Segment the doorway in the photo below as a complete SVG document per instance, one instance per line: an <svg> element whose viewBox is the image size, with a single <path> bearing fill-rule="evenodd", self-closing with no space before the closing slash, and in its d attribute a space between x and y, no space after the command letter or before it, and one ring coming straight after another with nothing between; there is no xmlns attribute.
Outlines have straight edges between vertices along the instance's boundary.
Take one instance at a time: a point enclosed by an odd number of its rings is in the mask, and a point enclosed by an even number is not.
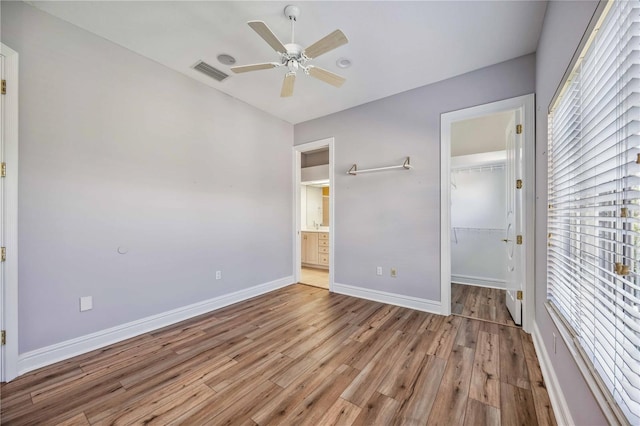
<svg viewBox="0 0 640 426"><path fill-rule="evenodd" d="M514 252L512 239L508 235L514 228L508 223L513 221L514 215L512 191L507 188L507 182L512 180L514 157L506 154L513 148L514 133L511 129L515 124L516 111L512 110L454 122L451 126L451 251L452 313L478 319L509 324L521 324L521 307L519 302L512 306L506 303L506 290L508 286L508 270L513 271ZM513 321L506 321L510 315Z"/></svg>
<svg viewBox="0 0 640 426"><path fill-rule="evenodd" d="M295 249L294 266L294 275L296 282L326 289L331 290L333 282L334 197L333 176L333 138L297 145L294 149L295 187L295 206L294 213L295 217L294 244Z"/></svg>
<svg viewBox="0 0 640 426"><path fill-rule="evenodd" d="M468 315L509 325L521 323L526 332L533 323L533 205L534 189L533 166L534 145L533 94L443 114L441 118L441 161L442 195L441 202L442 310L445 315L463 312ZM508 308L514 323L505 320L504 312Z"/></svg>

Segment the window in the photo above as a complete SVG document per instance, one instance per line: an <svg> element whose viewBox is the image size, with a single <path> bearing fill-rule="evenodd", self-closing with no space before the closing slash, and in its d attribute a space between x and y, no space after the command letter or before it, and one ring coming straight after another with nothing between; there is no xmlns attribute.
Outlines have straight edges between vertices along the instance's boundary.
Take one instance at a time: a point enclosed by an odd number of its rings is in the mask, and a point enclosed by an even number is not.
<svg viewBox="0 0 640 426"><path fill-rule="evenodd" d="M549 114L548 178L549 194L548 227L549 235L547 285L547 297L550 303L568 325L597 379L608 392L628 422L640 425L640 0L610 2L605 10L597 28Z"/></svg>

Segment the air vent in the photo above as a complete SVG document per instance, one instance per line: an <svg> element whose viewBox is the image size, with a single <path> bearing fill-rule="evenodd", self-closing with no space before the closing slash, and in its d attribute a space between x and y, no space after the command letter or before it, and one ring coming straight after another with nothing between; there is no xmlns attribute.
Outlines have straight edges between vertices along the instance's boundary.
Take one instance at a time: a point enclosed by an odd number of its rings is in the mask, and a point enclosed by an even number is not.
<svg viewBox="0 0 640 426"><path fill-rule="evenodd" d="M229 75L225 73L204 62L205 61L200 61L194 65L193 68L214 79L218 81L224 81Z"/></svg>

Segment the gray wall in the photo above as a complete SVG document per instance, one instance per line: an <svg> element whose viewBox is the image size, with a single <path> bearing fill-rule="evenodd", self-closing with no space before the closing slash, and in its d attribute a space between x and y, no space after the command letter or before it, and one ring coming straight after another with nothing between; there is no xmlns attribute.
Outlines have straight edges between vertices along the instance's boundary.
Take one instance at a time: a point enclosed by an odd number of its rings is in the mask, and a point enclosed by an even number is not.
<svg viewBox="0 0 640 426"><path fill-rule="evenodd" d="M335 219L331 225L335 235L335 282L345 284L436 301L440 301L440 117L442 113L509 98L534 92L535 55L529 55L386 98L295 126L295 145L328 137L335 137L335 182L331 182L335 197ZM360 169L401 164L407 155L411 157L412 171L394 170L349 177L346 173L355 162ZM389 267L398 268L398 278L389 278ZM376 266L384 266L384 277L376 276Z"/></svg>
<svg viewBox="0 0 640 426"><path fill-rule="evenodd" d="M536 321L573 418L577 425L594 425L607 424L595 400L548 314L544 304L546 300L546 261L547 169L547 112L552 98L561 80L597 6L598 1L564 2L550 2L547 8L542 34L540 38L537 53L536 80L536 99L537 103L536 126L537 141L536 150L536 186L537 190L536 219ZM557 354L553 350L553 332L557 335Z"/></svg>
<svg viewBox="0 0 640 426"><path fill-rule="evenodd" d="M2 2L2 41L20 54L19 275L19 328L21 353L259 284L292 275L291 225L292 221L292 191L291 153L293 126L83 30L19 2ZM79 313L79 296L94 297L94 310ZM127 246L128 254L117 254L118 246ZM215 270L222 270L222 280L215 281Z"/></svg>

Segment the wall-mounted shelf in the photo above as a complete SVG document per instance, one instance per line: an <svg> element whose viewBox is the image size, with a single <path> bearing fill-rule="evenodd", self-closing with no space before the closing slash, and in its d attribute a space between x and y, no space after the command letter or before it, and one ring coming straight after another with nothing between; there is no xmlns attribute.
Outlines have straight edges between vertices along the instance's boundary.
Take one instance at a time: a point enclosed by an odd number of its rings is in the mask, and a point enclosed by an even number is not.
<svg viewBox="0 0 640 426"><path fill-rule="evenodd" d="M347 173L354 176L361 173L365 173L385 170L398 169L411 169L412 167L410 164L410 157L406 157L406 159L402 165L398 165L375 168L365 169L358 170L357 164L353 164Z"/></svg>

